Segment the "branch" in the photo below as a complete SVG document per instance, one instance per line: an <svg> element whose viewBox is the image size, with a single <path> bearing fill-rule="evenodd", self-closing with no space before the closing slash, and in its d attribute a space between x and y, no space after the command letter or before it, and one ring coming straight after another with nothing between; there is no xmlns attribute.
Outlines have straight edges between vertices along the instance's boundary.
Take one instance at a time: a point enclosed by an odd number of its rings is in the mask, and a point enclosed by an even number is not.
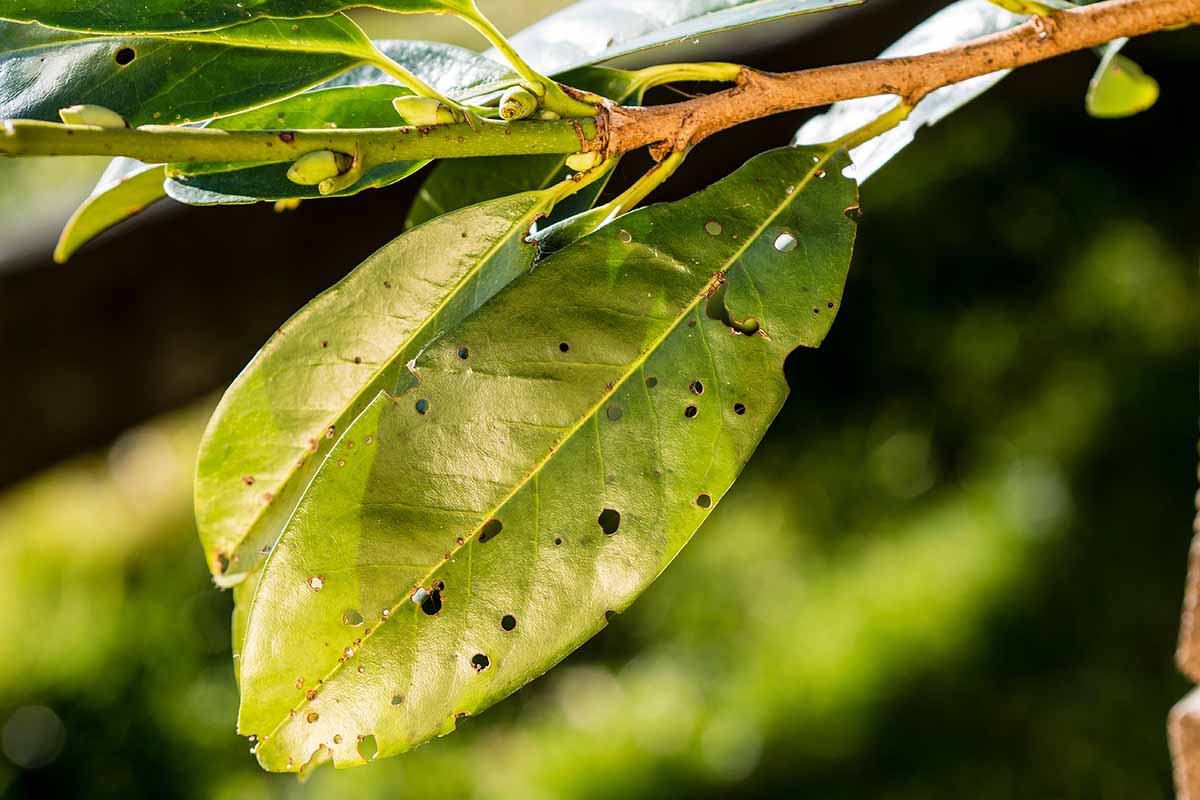
<svg viewBox="0 0 1200 800"><path fill-rule="evenodd" d="M1019 26L952 48L918 56L860 62L778 74L744 69L735 88L684 102L652 107L610 107L606 138L607 153L620 153L648 145L667 142L675 148L693 144L713 134L748 121L787 111L822 106L845 100L882 95L896 95L910 107L936 89L996 71L1020 67L1079 50L1095 47L1117 38L1137 36L1179 26L1200 23L1200 0L1110 0L1096 4L1035 18Z"/></svg>
<svg viewBox="0 0 1200 800"><path fill-rule="evenodd" d="M1200 22L1200 0L1110 0L1037 18L1015 28L942 51L911 57L875 60L779 74L742 69L733 88L688 101L653 107L624 107L609 103L596 117L568 120L504 123L484 121L477 130L465 124L397 128L287 131L234 131L156 126L133 129L107 129L18 120L4 122L0 134L0 155L122 155L156 163L251 162L290 162L311 151L328 150L355 155L369 164L437 158L600 151L612 156L652 144L656 155L683 150L710 135L748 121L786 111L827 105L844 100L881 95L896 95L909 107L938 88L999 70L1015 68L1125 38Z"/></svg>
<svg viewBox="0 0 1200 800"><path fill-rule="evenodd" d="M166 126L144 126L136 129L62 125L54 123L23 120L5 121L0 129L0 155L122 155L150 163L253 162L260 163L291 162L311 151L326 150L360 156L361 160L373 164L441 158L521 154L570 153L593 148L597 132L595 118L587 119L504 123L479 119L474 127L466 123L417 127L252 131L224 131L215 129Z"/></svg>

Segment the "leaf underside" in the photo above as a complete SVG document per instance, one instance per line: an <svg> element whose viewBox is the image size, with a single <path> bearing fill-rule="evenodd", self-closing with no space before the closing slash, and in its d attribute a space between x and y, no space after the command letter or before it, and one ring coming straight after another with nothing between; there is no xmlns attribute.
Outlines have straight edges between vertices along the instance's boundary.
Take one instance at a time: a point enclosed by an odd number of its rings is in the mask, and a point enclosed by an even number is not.
<svg viewBox="0 0 1200 800"><path fill-rule="evenodd" d="M241 653L242 704L238 729L258 736L258 760L269 770L298 770L313 757L343 766L364 763L357 742L373 735L380 757L398 753L453 729L457 717L477 713L539 675L604 626L607 614L624 609L665 568L734 480L788 394L782 364L792 348L820 344L838 307L853 245L856 186L841 175L849 157L829 148L783 148L754 158L733 175L684 201L638 210L547 259L423 350L390 391L378 392L325 458L261 572ZM409 600L419 586L426 595L420 605Z"/></svg>

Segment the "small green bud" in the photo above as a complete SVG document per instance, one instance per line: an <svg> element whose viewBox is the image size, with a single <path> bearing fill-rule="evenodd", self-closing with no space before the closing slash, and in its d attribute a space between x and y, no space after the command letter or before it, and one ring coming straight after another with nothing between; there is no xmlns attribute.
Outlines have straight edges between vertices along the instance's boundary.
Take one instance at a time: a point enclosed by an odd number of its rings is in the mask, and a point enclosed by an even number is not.
<svg viewBox="0 0 1200 800"><path fill-rule="evenodd" d="M410 125L421 126L426 126L453 123L456 119L452 110L434 98L411 96L394 97L393 105L398 114Z"/></svg>
<svg viewBox="0 0 1200 800"><path fill-rule="evenodd" d="M328 150L320 150L305 154L295 161L288 170L287 177L294 183L301 185L317 185L328 179L338 176L350 167L352 160L350 156Z"/></svg>
<svg viewBox="0 0 1200 800"><path fill-rule="evenodd" d="M574 154L567 157L566 162L566 166L573 171L580 172L589 170L600 164L603 159L602 154L596 151L589 151Z"/></svg>
<svg viewBox="0 0 1200 800"><path fill-rule="evenodd" d="M127 121L117 113L107 108L96 105L80 104L61 109L57 112L64 123L74 125L85 125L106 128L129 128Z"/></svg>
<svg viewBox="0 0 1200 800"><path fill-rule="evenodd" d="M532 92L520 86L510 87L502 96L499 105L499 112L501 117L508 121L524 119L532 115L538 109L538 99Z"/></svg>

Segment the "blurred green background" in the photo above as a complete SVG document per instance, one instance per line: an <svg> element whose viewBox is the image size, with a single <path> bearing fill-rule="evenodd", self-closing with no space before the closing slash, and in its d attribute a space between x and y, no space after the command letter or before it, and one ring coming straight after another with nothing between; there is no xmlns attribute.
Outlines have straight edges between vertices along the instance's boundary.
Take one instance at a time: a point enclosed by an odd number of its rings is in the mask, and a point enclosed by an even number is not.
<svg viewBox="0 0 1200 800"><path fill-rule="evenodd" d="M8 378L0 409L8 456L0 466L0 791L6 797L355 798L359 797L598 798L666 797L959 798L1169 798L1165 712L1188 688L1171 663L1196 484L1197 267L1200 239L1192 188L1200 181L1200 157L1184 114L1194 99L1200 40L1194 31L1138 40L1127 51L1163 83L1160 105L1133 120L1101 122L1084 116L1081 96L1096 59L1087 53L1027 70L931 131L863 187L864 222L842 311L824 347L789 359L792 397L738 484L671 568L628 612L552 672L443 740L364 769L319 772L307 783L261 772L234 729L237 701L229 657L229 596L211 587L191 522L190 483L195 444L217 393L284 317L394 235L417 182L276 216L267 205L214 210L161 207L108 236L63 268L48 265L53 226L86 190L94 163L0 163L0 340ZM843 13L818 28L786 24L697 46L671 58L720 57L778 69L869 57L941 3L904 1ZM728 172L753 152L786 142L804 115L782 115L704 143L659 199L679 197ZM539 3L494 4L511 30ZM415 20L400 35L427 35Z"/></svg>

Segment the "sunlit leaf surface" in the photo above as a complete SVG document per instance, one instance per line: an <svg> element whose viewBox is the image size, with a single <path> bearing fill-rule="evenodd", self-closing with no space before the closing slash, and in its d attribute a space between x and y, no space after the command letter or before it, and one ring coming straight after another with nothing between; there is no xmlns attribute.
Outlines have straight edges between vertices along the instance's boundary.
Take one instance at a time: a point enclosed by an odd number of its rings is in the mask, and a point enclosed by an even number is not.
<svg viewBox="0 0 1200 800"><path fill-rule="evenodd" d="M381 755L395 754L454 728L457 718L481 711L549 668L605 625L608 615L624 608L667 566L735 479L788 394L781 367L791 349L820 344L839 306L854 236L855 186L840 175L848 157L829 148L785 148L759 156L728 178L683 201L641 209L549 258L424 349L355 419L324 460L263 567L242 650L240 731L257 735L259 760L267 769L295 771L315 756L346 765L364 762L358 746L368 736ZM321 350L310 340L294 356L296 376Z"/></svg>

